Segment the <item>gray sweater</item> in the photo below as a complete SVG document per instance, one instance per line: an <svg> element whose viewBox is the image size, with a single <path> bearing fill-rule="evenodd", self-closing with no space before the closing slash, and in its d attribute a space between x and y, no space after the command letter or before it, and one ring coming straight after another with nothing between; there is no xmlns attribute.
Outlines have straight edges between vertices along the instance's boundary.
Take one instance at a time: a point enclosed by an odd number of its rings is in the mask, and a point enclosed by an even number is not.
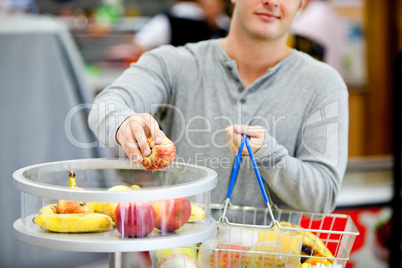
<svg viewBox="0 0 402 268"><path fill-rule="evenodd" d="M179 47L164 46L144 54L113 83L98 95L89 117L89 125L101 142L109 146L119 148L115 135L119 126L126 118L135 113L151 113L158 119L165 134L175 143L177 150L176 161L201 165L214 169L218 174L218 185L212 192L212 203L220 203L225 200L235 157L226 147L227 142L225 128L236 123L263 126L266 130L265 145L254 154L261 174L270 190L272 202L283 208L328 212L334 209L347 163L348 113L348 96L347 87L338 73L327 64L320 62L301 52L295 51L246 88L240 79L235 61L230 59L222 47L219 39ZM244 156L231 199L233 204L264 207L265 203L249 158Z"/></svg>

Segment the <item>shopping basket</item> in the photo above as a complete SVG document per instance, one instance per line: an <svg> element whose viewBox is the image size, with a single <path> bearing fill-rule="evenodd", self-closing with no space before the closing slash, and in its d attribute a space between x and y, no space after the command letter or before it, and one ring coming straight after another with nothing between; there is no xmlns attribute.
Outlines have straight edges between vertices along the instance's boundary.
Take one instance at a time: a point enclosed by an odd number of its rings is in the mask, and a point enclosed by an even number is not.
<svg viewBox="0 0 402 268"><path fill-rule="evenodd" d="M259 172L251 148L248 137L243 135L236 158L226 199L225 204L211 204L211 211L216 215L220 215L218 222L217 238L206 241L200 244L179 249L192 252L192 258L177 263L171 267L230 268L258 267L271 268L300 268L321 267L344 268L349 259L351 250L356 237L359 233L350 216L339 214L328 214L280 209L270 202L264 185L264 181ZM244 144L246 144L257 179L267 207L259 208L248 206L237 206L231 204L230 199L240 164Z"/></svg>

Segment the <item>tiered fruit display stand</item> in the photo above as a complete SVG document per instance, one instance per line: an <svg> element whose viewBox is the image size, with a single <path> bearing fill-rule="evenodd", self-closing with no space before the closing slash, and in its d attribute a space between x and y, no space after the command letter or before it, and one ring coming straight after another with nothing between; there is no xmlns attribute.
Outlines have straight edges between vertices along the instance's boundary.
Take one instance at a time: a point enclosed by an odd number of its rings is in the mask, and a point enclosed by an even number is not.
<svg viewBox="0 0 402 268"><path fill-rule="evenodd" d="M128 159L82 159L39 164L17 170L14 174L14 185L21 193L21 218L14 222L14 233L16 238L23 242L37 246L54 249L69 251L92 252L105 252L110 253L110 266L116 267L120 265L120 257L122 252L149 251L190 245L202 242L215 236L216 232L216 221L210 216L210 192L217 185L217 174L213 170L203 167L179 163L175 163L160 171L151 172L144 169L139 165L132 164ZM138 238L124 238L113 226L108 231L92 233L60 233L45 231L33 222L33 218L38 215L38 211L45 205L55 203L60 199L84 202L138 202L175 199L175 198L187 197L191 203L201 207L205 212L205 218L196 222L188 222L178 229L172 232L163 232L155 228L153 232L146 237ZM137 191L107 191L112 187L117 185L138 185L142 188ZM69 188L68 175L70 170L75 172L78 189Z"/></svg>

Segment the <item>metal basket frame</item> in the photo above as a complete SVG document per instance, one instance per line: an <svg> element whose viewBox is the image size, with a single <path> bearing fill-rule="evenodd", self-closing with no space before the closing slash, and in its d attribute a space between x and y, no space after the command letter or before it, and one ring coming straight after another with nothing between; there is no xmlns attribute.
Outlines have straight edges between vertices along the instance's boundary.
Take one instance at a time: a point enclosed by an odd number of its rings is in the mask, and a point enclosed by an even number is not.
<svg viewBox="0 0 402 268"><path fill-rule="evenodd" d="M314 256L314 258L319 259L322 264L326 260L330 260L339 266L332 265L335 267L344 267L349 259L351 250L356 237L359 233L358 229L349 215L339 214L333 213L329 214L291 210L280 209L275 206L271 209L267 208L259 208L251 206L239 206L230 204L227 208L225 204L211 204L211 210L223 215L226 208L226 217L230 223L228 224L224 221L221 223L229 228L237 228L247 230L256 230L260 232L268 232L274 228L270 227L274 221L280 222L285 221L304 227L303 229L297 228L280 227L280 224L276 227L280 235L287 233L294 237L295 232L302 232L301 237L302 242L306 237L306 233L309 232L315 234L314 247L318 239L322 240L327 248L332 248L333 258ZM288 256L309 259L313 258L313 255L308 256L300 254L296 254L288 252L284 253L256 251L246 251L232 248L226 249L213 249L216 253L220 251L235 252L240 254L249 253L278 256ZM201 245L195 247L199 250L206 249ZM276 220L269 222L271 215ZM263 221L258 222L262 217ZM227 241L229 245L231 241Z"/></svg>

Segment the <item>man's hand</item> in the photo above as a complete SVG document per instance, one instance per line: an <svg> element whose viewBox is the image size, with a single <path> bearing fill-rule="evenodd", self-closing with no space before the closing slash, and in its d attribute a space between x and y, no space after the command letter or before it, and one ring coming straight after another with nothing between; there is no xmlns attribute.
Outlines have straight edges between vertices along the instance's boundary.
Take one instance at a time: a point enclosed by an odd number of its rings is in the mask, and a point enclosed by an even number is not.
<svg viewBox="0 0 402 268"><path fill-rule="evenodd" d="M253 153L260 149L264 143L265 139L265 134L266 132L264 128L260 126L235 125L234 125L226 128L226 134L228 142L228 149L233 153L237 154L240 144L243 133L250 137L250 143ZM242 152L242 155L248 155L248 151L245 145Z"/></svg>
<svg viewBox="0 0 402 268"><path fill-rule="evenodd" d="M139 114L133 115L126 119L120 126L116 134L116 138L130 159L134 163L140 163L143 159L142 155L149 156L151 152L147 140L147 139L150 134L153 138L156 144L160 144L162 141L162 137L166 135L160 130L159 125L155 119L149 114Z"/></svg>

